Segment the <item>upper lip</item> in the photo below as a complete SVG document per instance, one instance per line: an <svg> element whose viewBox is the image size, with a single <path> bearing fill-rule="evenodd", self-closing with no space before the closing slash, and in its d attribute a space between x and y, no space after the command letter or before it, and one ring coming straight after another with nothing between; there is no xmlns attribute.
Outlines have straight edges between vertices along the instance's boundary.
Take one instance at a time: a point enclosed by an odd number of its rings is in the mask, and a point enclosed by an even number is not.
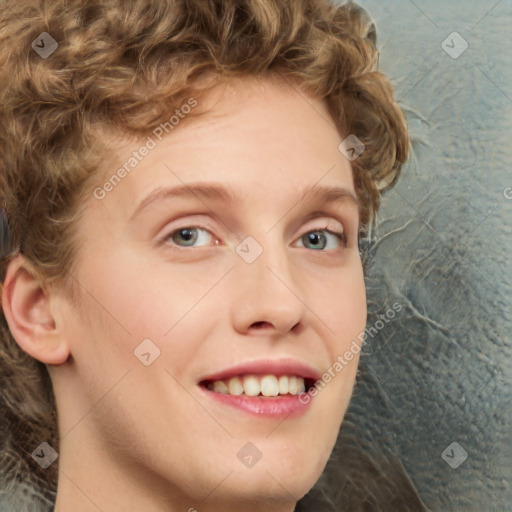
<svg viewBox="0 0 512 512"><path fill-rule="evenodd" d="M288 359L273 360L267 359L265 360L259 360L244 362L230 367L220 371L201 378L199 382L208 381L224 380L241 375L274 375L278 377L283 375L292 376L298 376L307 379L311 379L316 381L320 379L320 373L309 365L298 360Z"/></svg>

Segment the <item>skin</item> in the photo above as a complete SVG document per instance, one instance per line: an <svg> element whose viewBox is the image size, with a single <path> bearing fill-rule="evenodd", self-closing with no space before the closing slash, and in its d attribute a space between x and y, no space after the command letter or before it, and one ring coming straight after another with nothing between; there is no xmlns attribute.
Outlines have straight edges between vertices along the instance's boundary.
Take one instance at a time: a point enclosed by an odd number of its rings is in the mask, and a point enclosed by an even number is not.
<svg viewBox="0 0 512 512"><path fill-rule="evenodd" d="M79 301L71 302L62 292L44 287L33 268L21 255L10 262L1 299L12 334L24 351L48 365L59 411L59 474L56 512L173 511L292 511L297 501L313 487L327 462L352 393L359 358L358 353L312 400L309 411L301 417L281 420L253 416L207 399L197 385L200 378L245 360L291 358L307 363L323 374L364 330L367 310L362 266L357 246L358 208L349 200L332 204L300 202L303 191L310 185L343 186L355 195L350 162L337 149L344 138L338 133L324 103L296 87L268 78L245 78L218 85L200 100L198 108L212 109L204 118L186 120L156 146L102 201L92 196L79 221L80 248L74 278L79 285ZM242 194L239 205L211 198L184 197L155 202L130 221L137 204L157 187L177 186L199 181L220 184ZM146 367L134 355L134 349L147 337L162 351L159 358ZM236 247L249 235L264 249L261 255L250 265L237 254ZM260 462L247 469L235 455L249 441L263 453ZM305 234L326 228L347 233L347 246L325 231L326 241L311 241ZM126 141L116 147L121 163L141 144ZM175 230L200 226L192 242ZM316 211L322 214L307 221L305 216Z"/></svg>

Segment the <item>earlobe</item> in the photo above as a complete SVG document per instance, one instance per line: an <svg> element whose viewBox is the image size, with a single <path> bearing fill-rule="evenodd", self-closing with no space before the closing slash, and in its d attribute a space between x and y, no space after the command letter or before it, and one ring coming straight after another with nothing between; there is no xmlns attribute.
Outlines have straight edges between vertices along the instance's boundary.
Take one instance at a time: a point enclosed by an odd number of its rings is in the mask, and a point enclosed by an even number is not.
<svg viewBox="0 0 512 512"><path fill-rule="evenodd" d="M7 323L14 338L23 351L45 364L58 365L64 363L70 354L67 339L63 336L52 309L52 297L44 290L40 279L27 261L22 255L18 255L9 263L2 289L2 306Z"/></svg>

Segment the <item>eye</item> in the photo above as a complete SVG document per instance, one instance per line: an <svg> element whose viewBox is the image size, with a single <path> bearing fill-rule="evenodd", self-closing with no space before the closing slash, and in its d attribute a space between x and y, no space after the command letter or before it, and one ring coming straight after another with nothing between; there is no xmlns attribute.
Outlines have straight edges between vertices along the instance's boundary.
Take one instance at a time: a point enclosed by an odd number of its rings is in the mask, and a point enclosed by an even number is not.
<svg viewBox="0 0 512 512"><path fill-rule="evenodd" d="M331 250L341 246L346 247L347 241L345 233L323 228L324 229L310 230L299 238L300 247L310 248L316 250L323 250L327 249ZM163 242L171 242L179 247L194 247L197 241L204 243L208 243L208 238L212 236L211 232L207 229L196 226L190 226L179 228L166 235ZM308 247L310 243L313 247ZM319 245L321 247L314 247Z"/></svg>
<svg viewBox="0 0 512 512"><path fill-rule="evenodd" d="M207 237L198 235L197 232L200 231L204 233L209 233L209 231L205 229L195 226L190 226L188 227L180 228L170 233L165 237L164 241L168 241L170 240L177 245L180 245L179 242L184 241L186 245L183 247L191 247L199 239L204 241Z"/></svg>
<svg viewBox="0 0 512 512"><path fill-rule="evenodd" d="M330 236L332 241L335 243L335 247L330 247L327 249L337 249L336 244L346 247L347 246L347 242L345 233L330 230L330 229L326 228L310 231L309 231L302 236L299 240L304 243L308 244L317 245L319 244L323 247L312 247L313 249L318 250L326 249L328 244L329 239L326 234Z"/></svg>

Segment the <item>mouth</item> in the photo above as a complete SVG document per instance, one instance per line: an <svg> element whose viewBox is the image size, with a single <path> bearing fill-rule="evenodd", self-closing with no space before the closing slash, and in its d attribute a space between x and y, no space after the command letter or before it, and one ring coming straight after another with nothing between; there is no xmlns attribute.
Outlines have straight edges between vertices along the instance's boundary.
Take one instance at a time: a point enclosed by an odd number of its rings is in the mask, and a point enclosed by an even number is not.
<svg viewBox="0 0 512 512"><path fill-rule="evenodd" d="M313 387L315 380L311 378L307 378L296 375L281 375L279 376L272 374L259 375L255 374L246 374L244 375L237 375L229 378L213 380L209 379L200 382L201 386L215 393L224 394L234 396L261 397L272 398L270 397L296 396L307 391Z"/></svg>
<svg viewBox="0 0 512 512"><path fill-rule="evenodd" d="M296 416L306 413L312 399L307 393L320 377L319 372L304 364L291 360L263 361L242 364L206 377L199 381L199 386L208 397L221 406L227 406L248 413L260 416L283 417Z"/></svg>

